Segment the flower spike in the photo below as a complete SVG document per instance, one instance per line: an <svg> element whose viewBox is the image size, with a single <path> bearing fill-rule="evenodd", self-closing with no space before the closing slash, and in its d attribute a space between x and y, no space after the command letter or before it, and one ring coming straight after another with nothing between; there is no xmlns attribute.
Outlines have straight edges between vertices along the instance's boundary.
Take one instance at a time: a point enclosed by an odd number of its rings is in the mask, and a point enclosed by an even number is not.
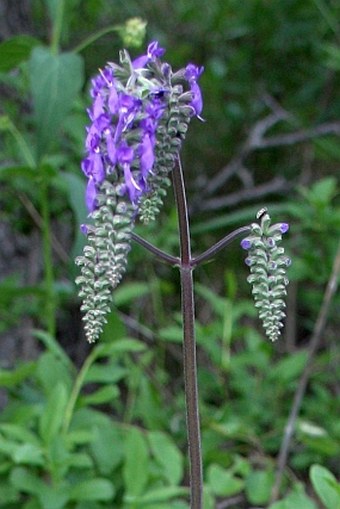
<svg viewBox="0 0 340 509"><path fill-rule="evenodd" d="M98 338L105 322L105 317L109 310L112 290L117 286L126 268L128 252L130 248L131 234L137 217L146 223L154 219L159 211L169 182L169 174L173 169L192 117L200 115L203 106L201 93L197 80L204 69L191 64L174 74L169 64L161 61L164 51L156 40L148 44L147 53L132 60L126 50L120 52L120 64L108 63L91 82L92 104L88 111L91 124L88 128L85 142L86 154L81 167L88 181L85 197L91 225L83 225L82 230L87 236L88 243L83 253L75 262L81 267L81 275L77 278L83 303L86 338L91 342Z"/></svg>
<svg viewBox="0 0 340 509"><path fill-rule="evenodd" d="M247 279L252 286L252 291L256 306L259 312L259 316L263 323L264 328L268 337L273 341L277 340L280 335L283 324L285 303L284 298L287 295L286 288L289 282L286 276L286 269L291 263L291 259L284 254L284 249L278 245L282 239L282 235L288 231L289 227L288 223L278 223L271 226L271 219L266 208L259 210L256 217L260 222L251 224L251 231L249 235L241 241L241 247L249 253L244 262L250 267L250 275Z"/></svg>

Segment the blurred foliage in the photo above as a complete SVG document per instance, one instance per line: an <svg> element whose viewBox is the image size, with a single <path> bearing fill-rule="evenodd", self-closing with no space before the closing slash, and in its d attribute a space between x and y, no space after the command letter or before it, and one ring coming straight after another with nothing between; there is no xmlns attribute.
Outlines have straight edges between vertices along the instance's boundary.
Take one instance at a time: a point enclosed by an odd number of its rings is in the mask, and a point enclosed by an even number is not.
<svg viewBox="0 0 340 509"><path fill-rule="evenodd" d="M186 444L181 353L181 323L178 307L178 274L166 266L157 264L137 245L130 254L130 274L114 296L115 305L101 343L90 350L83 343L74 278L76 271L73 260L84 242L78 228L85 221L84 180L79 169L85 133L88 80L108 60L115 60L122 45L130 45L132 54L139 54L141 44L157 38L167 50L166 56L176 69L191 61L205 66L202 82L205 123L194 122L183 154L189 194L199 206L193 207L193 246L199 252L233 228L252 221L256 210L266 202L273 218L290 221L291 228L287 245L293 264L289 272L292 283L289 296L286 336L275 346L264 341L250 297L240 250L237 244L196 271L198 352L205 477L205 509L213 509L228 498L235 499L234 507L262 506L272 509L315 509L321 502L326 509L339 508L340 436L337 400L339 392L339 295L334 299L298 422L280 500L270 505L270 496L275 476L275 462L295 390L304 368L309 343L335 256L340 228L338 127L295 142L254 149L241 160L253 180L251 189L279 175L289 184L287 190L249 197L217 210L204 210L205 190L210 179L240 153L254 125L269 114L284 110L287 116L268 129L265 138L299 132L338 121L340 110L340 55L339 2L322 0L193 1L32 0L27 29L0 43L0 146L1 232L0 332L3 336L0 382L3 392L3 410L0 416L0 507L4 509L93 509L118 507L129 509L183 509L187 507ZM139 233L170 253L177 253L176 216L170 202L157 224L139 228ZM24 358L13 363L6 356L19 331L27 341L26 318L31 339ZM214 193L218 197L238 190L240 183L235 176ZM39 232L39 252L26 250ZM11 238L18 244L10 251L7 245Z"/></svg>

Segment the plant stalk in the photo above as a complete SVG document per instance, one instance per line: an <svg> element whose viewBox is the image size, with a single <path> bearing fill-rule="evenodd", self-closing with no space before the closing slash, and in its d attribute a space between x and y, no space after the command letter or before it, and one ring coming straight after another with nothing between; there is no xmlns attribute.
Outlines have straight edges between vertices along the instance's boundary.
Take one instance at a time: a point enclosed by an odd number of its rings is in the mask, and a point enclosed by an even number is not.
<svg viewBox="0 0 340 509"><path fill-rule="evenodd" d="M180 243L180 263L181 293L183 325L183 355L185 390L186 409L188 444L190 468L190 509L202 509L202 500L203 492L201 442L198 397L196 350L195 327L195 317L193 283L193 274L188 210L182 166L179 157L178 162L172 173L173 185L177 208Z"/></svg>

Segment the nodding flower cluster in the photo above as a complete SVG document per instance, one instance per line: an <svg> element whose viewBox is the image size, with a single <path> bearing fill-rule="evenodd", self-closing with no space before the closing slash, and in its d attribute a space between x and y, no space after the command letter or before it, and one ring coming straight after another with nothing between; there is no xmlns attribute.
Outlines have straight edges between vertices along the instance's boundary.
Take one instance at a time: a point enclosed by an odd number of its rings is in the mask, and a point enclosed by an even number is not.
<svg viewBox="0 0 340 509"><path fill-rule="evenodd" d="M91 225L82 225L82 230L87 236L87 244L82 255L75 261L81 268L81 274L76 281L81 287L79 294L83 300L82 308L87 339L91 342L97 339L103 328L112 298L112 290L119 282L126 269L127 255L130 249L131 234L137 215L145 224L154 219L159 210L169 182L168 176L175 164L190 121L195 116L200 117L203 104L198 80L204 69L191 63L174 73L169 64L160 60L165 50L155 41L149 44L146 53L133 60L125 50L120 53L120 64L108 63L92 81L91 91L92 104L88 111L91 124L87 129L86 143L86 156L82 163L82 170L87 178L86 201Z"/></svg>
<svg viewBox="0 0 340 509"><path fill-rule="evenodd" d="M283 248L278 246L283 234L287 232L289 228L288 223L278 223L271 226L271 220L266 208L264 208L257 213L257 217L260 221L260 224L254 222L251 226L251 234L241 241L241 247L249 252L245 262L250 268L251 275L246 279L252 286L252 291L255 301L255 305L259 311L259 316L263 323L264 328L268 337L273 341L277 340L280 335L280 330L283 326L282 320L285 316L284 310L285 304L284 298L286 294L286 287L289 281L286 276L286 269L291 263L290 257L285 256Z"/></svg>
<svg viewBox="0 0 340 509"><path fill-rule="evenodd" d="M121 58L122 67L110 62L92 81L91 94L93 102L88 112L92 125L87 129L86 146L87 154L82 163L82 170L88 179L86 202L90 213L98 207L97 195L104 180L121 181L120 193L128 195L132 204L138 208L141 196L149 193L152 188L152 176L156 174L159 163L159 147L155 146L162 143L160 137L164 129L171 129L169 142L173 138L173 148L170 152L173 162L190 118L195 115L199 116L202 110L202 97L197 81L203 69L189 63L185 69L173 74L168 63L161 64L160 58L166 51L158 46L158 42L152 42L148 47L147 53L131 61L127 53L122 51Z"/></svg>

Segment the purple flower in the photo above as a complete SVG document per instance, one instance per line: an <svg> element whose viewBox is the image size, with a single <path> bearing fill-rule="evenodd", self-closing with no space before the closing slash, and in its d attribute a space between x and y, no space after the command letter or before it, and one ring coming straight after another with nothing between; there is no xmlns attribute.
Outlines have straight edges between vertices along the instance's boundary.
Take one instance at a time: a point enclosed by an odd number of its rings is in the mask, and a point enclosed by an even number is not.
<svg viewBox="0 0 340 509"><path fill-rule="evenodd" d="M142 191L141 187L137 183L134 178L131 171L131 164L134 158L134 152L132 148L128 146L124 140L119 146L117 150L117 157L118 163L122 166L124 175L125 184L128 191L131 202L135 203L137 199L140 195Z"/></svg>
<svg viewBox="0 0 340 509"><path fill-rule="evenodd" d="M246 238L242 240L240 244L243 249L245 250L249 250L252 244L252 242L247 238Z"/></svg>
<svg viewBox="0 0 340 509"><path fill-rule="evenodd" d="M149 134L145 132L141 145L141 150L140 163L142 175L145 178L149 172L151 170L155 160L154 151L154 147Z"/></svg>
<svg viewBox="0 0 340 509"><path fill-rule="evenodd" d="M193 108L197 117L198 117L202 111L203 107L203 101L201 91L197 81L204 69L204 66L199 67L191 63L186 66L185 73L185 78L189 81L190 89L192 94L192 98L191 105Z"/></svg>
<svg viewBox="0 0 340 509"><path fill-rule="evenodd" d="M289 224L287 223L280 223L279 226L279 230L282 234L286 233L289 229Z"/></svg>
<svg viewBox="0 0 340 509"><path fill-rule="evenodd" d="M159 45L158 41L152 41L148 46L146 55L142 55L138 57L134 60L132 62L132 67L135 69L143 68L151 61L153 61L161 57L165 53L165 49L159 47Z"/></svg>
<svg viewBox="0 0 340 509"><path fill-rule="evenodd" d="M97 192L94 180L91 176L88 181L87 187L86 190L86 194L85 199L86 197L86 203L88 210L90 213L94 211L96 207L97 203L96 202L96 198Z"/></svg>

